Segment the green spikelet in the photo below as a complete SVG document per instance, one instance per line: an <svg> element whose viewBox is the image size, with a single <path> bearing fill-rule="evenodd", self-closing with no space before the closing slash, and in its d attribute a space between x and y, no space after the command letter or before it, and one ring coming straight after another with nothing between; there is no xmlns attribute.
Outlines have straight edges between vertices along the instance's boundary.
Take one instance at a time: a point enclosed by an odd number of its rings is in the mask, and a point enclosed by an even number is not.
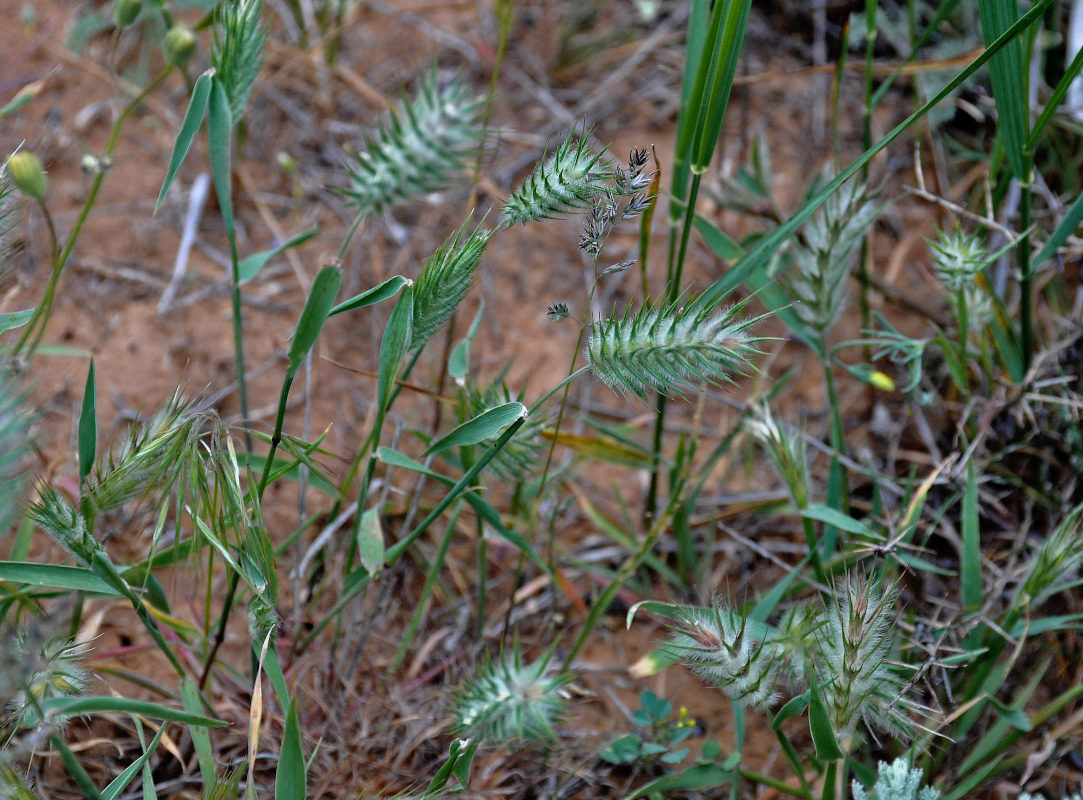
<svg viewBox="0 0 1083 800"><path fill-rule="evenodd" d="M504 227L509 227L515 224L561 216L589 206L595 198L609 190L615 172L612 163L601 154L592 152L588 145L589 133L572 131L566 138L551 158L538 164L520 188L507 199L502 214Z"/></svg>
<svg viewBox="0 0 1083 800"><path fill-rule="evenodd" d="M743 305L717 312L697 308L694 302L682 307L675 303L664 307L644 306L634 313L629 309L624 316L596 321L587 348L588 362L595 375L617 391L644 397L650 389L673 395L681 395L700 382L718 384L732 381L731 373L744 373L751 368L750 358L757 353L758 338L751 336L747 329L759 319L741 319L737 316Z"/></svg>
<svg viewBox="0 0 1083 800"><path fill-rule="evenodd" d="M492 235L489 230L479 227L468 235L464 226L445 242L425 264L415 284L411 342L410 349L420 349L452 314L469 291L482 255Z"/></svg>
<svg viewBox="0 0 1083 800"><path fill-rule="evenodd" d="M526 740L541 744L553 741L556 737L553 727L561 718L566 704L560 691L571 678L565 674L550 675L551 649L533 664L523 665L518 646L514 646L512 654L485 664L477 675L457 691L454 711L457 730L464 735L501 743Z"/></svg>
<svg viewBox="0 0 1083 800"><path fill-rule="evenodd" d="M217 78L225 88L234 125L243 117L250 93L263 63L263 50L267 34L261 22L262 0L237 0L220 4L211 59Z"/></svg>
<svg viewBox="0 0 1083 800"><path fill-rule="evenodd" d="M350 183L343 191L362 216L381 212L401 202L420 195L444 189L465 169L471 156L475 156L484 137L482 104L458 78L441 87L434 72L421 79L418 95L412 102L403 104L399 112L391 112L386 123L375 136L366 141L357 158L347 165Z"/></svg>

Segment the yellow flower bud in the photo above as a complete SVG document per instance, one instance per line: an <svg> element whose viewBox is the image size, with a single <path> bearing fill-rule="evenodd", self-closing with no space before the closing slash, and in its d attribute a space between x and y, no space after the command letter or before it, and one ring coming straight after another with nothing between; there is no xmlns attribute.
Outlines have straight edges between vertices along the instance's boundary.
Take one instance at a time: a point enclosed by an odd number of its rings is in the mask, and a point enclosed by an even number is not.
<svg viewBox="0 0 1083 800"><path fill-rule="evenodd" d="M877 370L870 372L867 379L869 384L875 388L885 391L894 391L895 387L894 381L886 374Z"/></svg>
<svg viewBox="0 0 1083 800"><path fill-rule="evenodd" d="M15 185L26 195L40 201L44 198L47 186L47 182L41 161L35 154L29 151L22 150L9 157L7 164L7 169Z"/></svg>
<svg viewBox="0 0 1083 800"><path fill-rule="evenodd" d="M163 48L166 59L169 64L177 66L182 66L190 60L196 50L196 37L192 30L186 26L178 24L173 26L166 35L163 44Z"/></svg>

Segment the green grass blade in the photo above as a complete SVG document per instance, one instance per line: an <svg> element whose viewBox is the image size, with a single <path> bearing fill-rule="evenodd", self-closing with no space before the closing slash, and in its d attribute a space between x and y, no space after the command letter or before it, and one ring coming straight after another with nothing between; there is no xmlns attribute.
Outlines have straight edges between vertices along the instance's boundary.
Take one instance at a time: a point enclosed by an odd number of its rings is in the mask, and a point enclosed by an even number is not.
<svg viewBox="0 0 1083 800"><path fill-rule="evenodd" d="M1053 0L1040 0L979 56L962 70L933 97L894 128L880 140L839 173L776 229L762 239L720 279L710 286L696 301L697 305L710 309L722 301L735 288L743 283L755 270L764 268L770 258L784 242L788 241L824 202L843 184L886 148L915 122L925 116L929 110L938 105L987 62L1020 32L1042 16Z"/></svg>
<svg viewBox="0 0 1083 800"><path fill-rule="evenodd" d="M157 733L141 755L115 778L111 781L101 793L102 800L116 800L148 761L157 748L166 730L164 725L159 727ZM198 730L206 735L205 728L192 728L193 733Z"/></svg>
<svg viewBox="0 0 1083 800"><path fill-rule="evenodd" d="M92 357L88 369L78 425L78 442L79 482L81 487L93 467L96 454L97 444L96 401L96 392L94 366L94 361Z"/></svg>
<svg viewBox="0 0 1083 800"><path fill-rule="evenodd" d="M275 800L304 800L306 796L306 770L301 743L299 723L295 699L291 699L286 716L285 726L276 773L275 786Z"/></svg>
<svg viewBox="0 0 1083 800"><path fill-rule="evenodd" d="M84 568L61 565L13 561L0 561L0 580L44 588L52 588L114 596L122 596L119 591L92 571Z"/></svg>
<svg viewBox="0 0 1083 800"><path fill-rule="evenodd" d="M1033 262L1035 268L1054 256L1057 250L1075 231L1083 219L1083 193L1072 204Z"/></svg>
<svg viewBox="0 0 1083 800"><path fill-rule="evenodd" d="M199 77L194 85L191 99L171 154L166 176L154 209L155 215L159 209L189 151L195 135L201 125L208 106L214 74L213 70L208 70Z"/></svg>
<svg viewBox="0 0 1083 800"><path fill-rule="evenodd" d="M429 446L425 452L426 456L452 448L477 444L497 435L506 427L519 419L527 418L527 407L520 402L511 402L487 410L458 426L446 435Z"/></svg>
<svg viewBox="0 0 1083 800"><path fill-rule="evenodd" d="M393 310L384 332L381 344L378 366L378 377L377 406L378 412L377 429L381 427L383 417L388 409L400 367L408 351L412 336L413 306L414 302L413 287L409 286L403 290Z"/></svg>
<svg viewBox="0 0 1083 800"><path fill-rule="evenodd" d="M725 3L717 2L712 13L712 24L707 41L714 46L710 54L710 78L708 79L706 101L694 135L695 141L691 167L693 173L701 173L708 168L720 136L742 47L752 0L729 0ZM694 93L700 89L700 77L698 73ZM715 17L720 31L712 36L716 27Z"/></svg>
<svg viewBox="0 0 1083 800"><path fill-rule="evenodd" d="M977 475L974 463L971 459L967 465L967 479L962 502L962 527L963 549L961 560L961 580L964 608L968 613L982 608L983 594L981 564L981 549L978 504Z"/></svg>
<svg viewBox="0 0 1083 800"><path fill-rule="evenodd" d="M989 67L993 93L998 115L998 131L1014 176L1021 182L1029 181L1032 165L1029 150L1027 87L1028 73L1021 36L1015 35L990 60ZM1019 16L1016 0L977 0L984 41L988 48L1014 24Z"/></svg>
<svg viewBox="0 0 1083 800"><path fill-rule="evenodd" d="M214 785L216 774L215 760L209 733L204 726L192 726L189 730L199 766L201 777L205 786L210 786ZM188 713L197 714L201 713L203 709L202 701L198 687L192 679L187 676L181 680L180 691L183 706Z"/></svg>
<svg viewBox="0 0 1083 800"><path fill-rule="evenodd" d="M809 720L810 730L817 755L821 759L833 761L845 757L838 744L830 722L829 716L821 698L815 680L813 680L809 704Z"/></svg>
<svg viewBox="0 0 1083 800"><path fill-rule="evenodd" d="M250 255L240 261L238 265L239 282L243 284L253 279L266 264L273 258L287 250L300 245L312 239L319 232L318 225L294 235L275 248Z"/></svg>
<svg viewBox="0 0 1083 800"><path fill-rule="evenodd" d="M226 722L149 702L120 697L94 696L60 696L45 701L41 704L44 712L75 716L102 713L121 713L146 716L166 721L196 726L219 727L228 726Z"/></svg>
<svg viewBox="0 0 1083 800"><path fill-rule="evenodd" d="M212 81L208 109L207 132L209 153L212 177L219 206L227 234L230 238L231 244L235 242L235 235L231 193L231 167L232 119L229 100L225 88L217 80Z"/></svg>
<svg viewBox="0 0 1083 800"><path fill-rule="evenodd" d="M409 279L396 275L369 289L333 307L327 316L334 316L351 310L376 304L394 296L405 286L412 284Z"/></svg>
<svg viewBox="0 0 1083 800"><path fill-rule="evenodd" d="M331 265L320 270L314 281L296 327L288 354L290 376L294 374L315 343L329 314L341 283L342 275L339 269Z"/></svg>
<svg viewBox="0 0 1083 800"><path fill-rule="evenodd" d="M83 793L87 800L103 800L101 796L89 775L85 771L78 759L61 737L54 734L49 737L49 741L60 753L64 765Z"/></svg>

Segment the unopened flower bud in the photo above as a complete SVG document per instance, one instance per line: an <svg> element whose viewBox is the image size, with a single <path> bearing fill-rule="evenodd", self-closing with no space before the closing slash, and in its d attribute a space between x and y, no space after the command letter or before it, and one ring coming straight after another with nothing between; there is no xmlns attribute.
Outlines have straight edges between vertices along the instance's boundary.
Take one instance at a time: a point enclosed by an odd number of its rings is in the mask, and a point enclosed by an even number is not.
<svg viewBox="0 0 1083 800"><path fill-rule="evenodd" d="M116 27L123 28L127 27L134 23L141 10L142 4L142 0L115 0L113 8L113 21Z"/></svg>
<svg viewBox="0 0 1083 800"><path fill-rule="evenodd" d="M166 60L170 65L182 66L190 60L195 51L196 45L195 35L191 29L183 25L174 25L169 31L164 39L163 48Z"/></svg>
<svg viewBox="0 0 1083 800"><path fill-rule="evenodd" d="M22 150L9 157L7 164L7 169L15 185L26 195L40 201L44 198L47 186L47 180L40 159L30 151Z"/></svg>

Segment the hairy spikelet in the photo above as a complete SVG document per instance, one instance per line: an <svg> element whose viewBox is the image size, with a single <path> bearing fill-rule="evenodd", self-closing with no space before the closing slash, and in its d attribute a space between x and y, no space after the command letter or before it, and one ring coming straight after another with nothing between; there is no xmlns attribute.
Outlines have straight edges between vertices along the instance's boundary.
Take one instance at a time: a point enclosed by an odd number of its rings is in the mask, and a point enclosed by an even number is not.
<svg viewBox="0 0 1083 800"><path fill-rule="evenodd" d="M441 86L434 72L421 80L417 97L411 102L403 104L399 112L391 112L386 123L375 136L365 142L356 159L346 165L351 183L343 191L361 215L378 213L408 199L446 188L466 167L471 156L476 155L484 137L482 102L457 78Z"/></svg>
<svg viewBox="0 0 1083 800"><path fill-rule="evenodd" d="M93 535L89 529L85 518L61 495L52 486L44 485L39 491L39 501L31 506L29 513L32 520L48 534L55 542L72 555L80 566L88 567L92 565L96 556L103 551L102 545Z"/></svg>
<svg viewBox="0 0 1083 800"><path fill-rule="evenodd" d="M634 313L630 310L623 316L595 322L587 348L588 361L594 374L617 391L643 396L651 389L678 396L700 382L718 384L732 381L731 375L744 373L751 368L750 358L757 353L758 339L751 336L748 329L758 319L742 319L737 316L742 306L715 312L698 308L693 302L683 306L674 303L663 307L644 306Z"/></svg>
<svg viewBox="0 0 1083 800"><path fill-rule="evenodd" d="M454 710L456 729L460 734L500 743L524 740L544 745L556 739L553 726L561 720L565 705L561 689L571 680L567 674L550 674L551 650L531 665L523 665L518 646L514 646L512 654L485 664L473 678L460 687L456 693Z"/></svg>
<svg viewBox="0 0 1083 800"><path fill-rule="evenodd" d="M796 508L803 509L808 506L810 481L808 471L805 440L799 433L786 428L775 420L768 406L764 404L756 408L745 423L745 428L757 441L766 453L789 490Z"/></svg>
<svg viewBox="0 0 1083 800"><path fill-rule="evenodd" d="M4 800L38 800L38 796L33 792L28 778L26 779L2 759L0 759L0 797Z"/></svg>
<svg viewBox="0 0 1083 800"><path fill-rule="evenodd" d="M438 249L421 270L415 285L410 349L420 349L455 311L470 289L483 253L492 235L491 231L480 227L468 234L464 225Z"/></svg>
<svg viewBox="0 0 1083 800"><path fill-rule="evenodd" d="M792 265L784 274L779 276L781 282L795 302L794 311L805 324L824 336L833 325L846 304L848 279L850 275L855 250L881 210L865 186L851 182L844 185L826 201L818 215L806 225L803 243L795 244L791 253Z"/></svg>
<svg viewBox="0 0 1083 800"><path fill-rule="evenodd" d="M551 158L544 160L537 165L520 188L507 199L502 214L504 227L509 227L515 224L561 216L591 205L595 199L610 190L610 185L616 173L611 162L600 153L594 153L589 146L587 133L571 131Z"/></svg>
<svg viewBox="0 0 1083 800"><path fill-rule="evenodd" d="M778 698L777 685L785 655L779 645L765 637L756 637L747 628L747 621L716 602L705 608L686 608L678 613L676 630L668 645L687 666L704 681L717 687L733 699L758 709L767 710Z"/></svg>
<svg viewBox="0 0 1083 800"><path fill-rule="evenodd" d="M87 497L99 511L107 511L118 507L131 500L152 492L168 493L180 478L191 473L193 464L201 455L199 444L200 432L209 415L194 413L192 407L178 394L146 422L134 426L126 440L105 458L93 477Z"/></svg>
<svg viewBox="0 0 1083 800"><path fill-rule="evenodd" d="M216 76L226 91L234 124L243 116L251 91L262 65L264 47L266 40L266 30L261 23L262 0L233 0L219 5L211 62L216 72Z"/></svg>
<svg viewBox="0 0 1083 800"><path fill-rule="evenodd" d="M1055 594L1071 585L1079 577L1080 567L1083 563L1083 506L1077 506L1067 514L1053 531L1043 538L1034 555L1029 561L1027 573L1018 590L1015 606L1023 608L1035 608Z"/></svg>
<svg viewBox="0 0 1083 800"><path fill-rule="evenodd" d="M814 661L825 707L837 739L841 742L852 740L861 721L871 728L903 738L912 733L913 725L909 712L917 707L903 692L905 679L887 663L895 645L894 608L897 597L896 591L880 592L869 583L849 580L826 605L821 625L817 628Z"/></svg>

